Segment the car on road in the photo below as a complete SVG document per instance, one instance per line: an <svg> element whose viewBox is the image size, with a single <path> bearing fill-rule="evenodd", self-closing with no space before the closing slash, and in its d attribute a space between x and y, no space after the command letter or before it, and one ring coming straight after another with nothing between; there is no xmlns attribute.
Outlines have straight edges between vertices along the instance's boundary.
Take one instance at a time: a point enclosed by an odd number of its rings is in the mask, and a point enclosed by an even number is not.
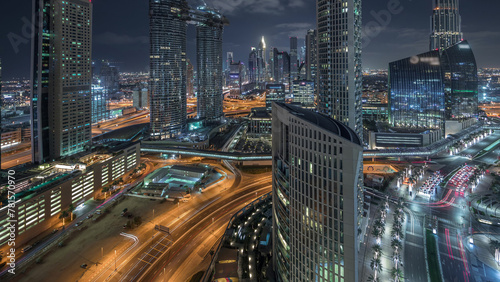
<svg viewBox="0 0 500 282"><path fill-rule="evenodd" d="M93 214L91 214L87 216L87 219L89 219L93 217Z"/></svg>
<svg viewBox="0 0 500 282"><path fill-rule="evenodd" d="M24 253L30 250L32 247L33 246L29 245L25 247L20 251L23 253Z"/></svg>
<svg viewBox="0 0 500 282"><path fill-rule="evenodd" d="M101 210L97 210L96 213L98 215L100 215L102 211Z"/></svg>
<svg viewBox="0 0 500 282"><path fill-rule="evenodd" d="M58 230L59 229L53 229L52 234L56 233Z"/></svg>
<svg viewBox="0 0 500 282"><path fill-rule="evenodd" d="M84 264L80 265L80 267L85 269L87 266L87 264Z"/></svg>

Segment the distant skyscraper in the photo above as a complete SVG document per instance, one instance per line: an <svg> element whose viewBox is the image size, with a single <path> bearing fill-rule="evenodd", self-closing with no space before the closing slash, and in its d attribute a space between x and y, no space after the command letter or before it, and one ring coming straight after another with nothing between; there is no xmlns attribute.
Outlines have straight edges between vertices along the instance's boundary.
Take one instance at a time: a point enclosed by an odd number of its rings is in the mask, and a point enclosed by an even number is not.
<svg viewBox="0 0 500 282"><path fill-rule="evenodd" d="M290 37L290 79L292 83L293 81L293 80L297 79L298 63L298 50L297 37Z"/></svg>
<svg viewBox="0 0 500 282"><path fill-rule="evenodd" d="M150 114L150 124L151 138L157 140L166 139L174 137L182 132L186 125L186 37L187 25L184 13L189 9L186 1L182 0L150 0Z"/></svg>
<svg viewBox="0 0 500 282"><path fill-rule="evenodd" d="M226 69L229 69L230 64L232 63L234 59L234 55L233 52L227 52L226 57Z"/></svg>
<svg viewBox="0 0 500 282"><path fill-rule="evenodd" d="M42 163L59 157L71 155L85 150L91 144L91 95L92 75L91 71L92 21L92 3L87 0L33 0L33 22L35 27L33 31L31 77L32 87L31 102L32 160L36 163Z"/></svg>
<svg viewBox="0 0 500 282"><path fill-rule="evenodd" d="M267 67L266 50L266 45L264 37L262 37L261 41L257 50L258 62L258 67L257 82L260 83L264 83L266 80L266 76L267 70L266 72Z"/></svg>
<svg viewBox="0 0 500 282"><path fill-rule="evenodd" d="M283 52L278 51L278 49L274 48L274 79L276 83L284 83L289 84L290 82L290 57L288 53L283 51Z"/></svg>
<svg viewBox="0 0 500 282"><path fill-rule="evenodd" d="M106 91L103 87L98 84L92 84L92 124L98 123L105 120L109 118L108 103L108 96Z"/></svg>
<svg viewBox="0 0 500 282"><path fill-rule="evenodd" d="M101 82L100 85L104 88L108 95L114 94L120 90L119 79L120 79L119 74L118 68L110 63L111 62L103 62L100 72L100 78Z"/></svg>
<svg viewBox="0 0 500 282"><path fill-rule="evenodd" d="M438 49L441 51L450 47L463 40L463 35L461 27L461 17L459 11L459 0L434 0L434 5L433 14L431 18L431 28L432 32L430 40L430 50L434 50Z"/></svg>
<svg viewBox="0 0 500 282"><path fill-rule="evenodd" d="M201 12L200 17L197 21L197 76L198 80L197 97L197 104L198 118L210 121L219 121L223 116L223 67L222 50L223 28L227 21L218 11L204 6L199 6L196 12Z"/></svg>
<svg viewBox="0 0 500 282"><path fill-rule="evenodd" d="M281 84L267 84L266 87L266 93L267 91L266 98L266 109L269 111L273 110L272 109L272 104L273 102L277 102L284 103L285 101L286 96L285 89L285 85Z"/></svg>
<svg viewBox="0 0 500 282"><path fill-rule="evenodd" d="M187 95L190 97L195 97L195 85L194 68L192 64L189 59L186 60L186 64L187 70L186 68L187 74L186 78L187 80Z"/></svg>
<svg viewBox="0 0 500 282"><path fill-rule="evenodd" d="M257 51L253 46L249 55L248 65L249 71L249 82L251 83L255 83L257 82L258 70L259 65Z"/></svg>
<svg viewBox="0 0 500 282"><path fill-rule="evenodd" d="M298 107L280 103L273 103L272 133L273 199L273 265L278 281L358 281L358 228L357 224L358 206L358 183L362 169L362 143L354 131L345 125L326 116Z"/></svg>
<svg viewBox="0 0 500 282"><path fill-rule="evenodd" d="M318 60L318 111L329 116L343 123L353 129L358 135L362 137L362 105L361 101L362 91L361 46L361 0L351 0L341 1L331 0L321 1L317 0Z"/></svg>
<svg viewBox="0 0 500 282"><path fill-rule="evenodd" d="M316 83L317 69L317 31L315 30L310 30L307 32L306 39L306 53L305 57L306 71L306 79L312 81Z"/></svg>

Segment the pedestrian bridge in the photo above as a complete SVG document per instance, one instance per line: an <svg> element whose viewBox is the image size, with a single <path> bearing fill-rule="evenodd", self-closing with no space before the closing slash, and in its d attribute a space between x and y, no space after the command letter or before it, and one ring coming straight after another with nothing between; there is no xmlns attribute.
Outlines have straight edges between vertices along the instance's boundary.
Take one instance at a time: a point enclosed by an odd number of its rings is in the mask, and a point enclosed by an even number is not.
<svg viewBox="0 0 500 282"><path fill-rule="evenodd" d="M224 152L218 151L202 150L183 148L162 148L159 146L149 146L141 146L141 152L156 153L168 154L179 155L192 156L210 158L216 159L238 161L254 161L271 160L272 156L269 154L240 153L238 152Z"/></svg>

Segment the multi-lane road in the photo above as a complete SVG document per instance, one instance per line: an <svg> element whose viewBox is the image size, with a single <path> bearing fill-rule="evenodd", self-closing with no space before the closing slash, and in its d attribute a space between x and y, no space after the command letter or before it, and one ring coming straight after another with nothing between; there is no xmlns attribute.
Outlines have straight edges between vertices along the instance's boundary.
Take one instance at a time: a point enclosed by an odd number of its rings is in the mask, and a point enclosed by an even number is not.
<svg viewBox="0 0 500 282"><path fill-rule="evenodd" d="M131 232L133 236L137 236L139 243L128 249L135 243L131 241L122 241L124 245L119 247L121 251L117 253L116 266L115 271L114 261L109 261L106 265L91 269L82 277L82 281L151 281L157 279L168 281L185 281L197 272L202 271L207 267L210 259L210 251L222 235L231 216L257 198L271 191L271 174L263 174L256 177L240 176L236 170L236 177L229 175L233 182L227 182L209 189L188 202L169 212L155 217L154 222L148 222L151 232L145 232L138 234ZM152 230L158 223L170 229L170 234Z"/></svg>

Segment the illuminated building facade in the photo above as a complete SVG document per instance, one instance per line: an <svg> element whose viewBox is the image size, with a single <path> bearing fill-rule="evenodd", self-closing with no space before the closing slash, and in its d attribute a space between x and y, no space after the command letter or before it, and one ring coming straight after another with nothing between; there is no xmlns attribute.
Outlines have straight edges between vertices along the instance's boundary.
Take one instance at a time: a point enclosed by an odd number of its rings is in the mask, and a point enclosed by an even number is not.
<svg viewBox="0 0 500 282"><path fill-rule="evenodd" d="M305 80L293 80L293 85L292 90L293 88L292 96L291 98L293 103L299 103L302 107L307 108L311 108L309 109L315 108L314 97L315 97L314 82Z"/></svg>
<svg viewBox="0 0 500 282"><path fill-rule="evenodd" d="M35 28L33 29L31 74L32 88L31 104L32 158L33 163L43 163L49 160L64 156L68 156L85 150L91 143L92 101L91 92L92 78L91 65L92 29L92 3L87 0L34 0L33 21Z"/></svg>
<svg viewBox="0 0 500 282"><path fill-rule="evenodd" d="M150 0L150 117L150 130L151 138L157 140L172 138L178 135L185 129L186 125L187 102L186 97L186 33L187 29L186 16L182 13L188 9L186 0Z"/></svg>
<svg viewBox="0 0 500 282"><path fill-rule="evenodd" d="M194 17L197 23L196 29L197 35L197 77L198 81L197 96L197 106L198 118L209 122L216 121L220 121L223 116L223 65L222 50L223 28L225 23L225 19L220 13L215 10L204 6L196 8L199 13L194 13L195 16L199 16L201 18Z"/></svg>
<svg viewBox="0 0 500 282"><path fill-rule="evenodd" d="M361 57L361 0L352 0L340 1L329 0L325 1L317 1L318 70L318 111L329 116L345 124L362 136L363 131L362 122L362 80Z"/></svg>
<svg viewBox="0 0 500 282"><path fill-rule="evenodd" d="M151 139L158 140L173 138L178 136L187 129L186 116L187 112L186 87L187 83L186 42L187 22L196 24L197 42L197 55L198 63L197 70L198 118L210 121L218 121L222 116L222 91L223 75L222 40L223 26L228 24L227 19L214 10L205 6L201 6L196 9L191 9L186 0L150 0L150 104L151 122L150 131Z"/></svg>
<svg viewBox="0 0 500 282"><path fill-rule="evenodd" d="M461 17L459 11L459 0L434 0L434 5L433 14L431 18L431 28L432 32L430 38L430 50L438 50L442 51L456 44L463 40L463 35L461 27Z"/></svg>
<svg viewBox="0 0 500 282"><path fill-rule="evenodd" d="M285 101L285 85L283 84L267 84L266 87L266 109L269 111L273 110L272 109L272 103L275 102L280 102L284 103Z"/></svg>
<svg viewBox="0 0 500 282"><path fill-rule="evenodd" d="M310 30L307 32L306 39L306 52L305 56L306 74L306 78L307 80L316 82L317 68L317 31L315 30Z"/></svg>
<svg viewBox="0 0 500 282"><path fill-rule="evenodd" d="M53 164L52 173L48 176L39 178L38 175L27 179L19 179L19 183L26 181L31 186L21 191L16 191L15 197L17 201L14 208L17 222L15 233L17 246L22 246L40 234L52 228L56 224L61 223L60 214L72 204L75 208L101 193L103 186L110 186L113 181L120 178L126 173L132 171L138 166L140 159L140 144L124 144L116 147L103 154L99 154L94 152L83 156L74 164L64 164L60 162ZM4 202L0 207L0 247L8 243L10 233L6 226L10 224L8 220L8 205Z"/></svg>
<svg viewBox="0 0 500 282"><path fill-rule="evenodd" d="M474 54L468 42L463 41L443 51L441 57L443 72L445 96L445 117L447 120L477 117L478 111L478 73L477 66Z"/></svg>
<svg viewBox="0 0 500 282"><path fill-rule="evenodd" d="M324 115L298 107L281 103L274 103L272 124L273 206L273 265L277 281L358 281L358 229L357 225L358 207L358 183L362 169L362 144L356 133L344 124Z"/></svg>
<svg viewBox="0 0 500 282"><path fill-rule="evenodd" d="M477 117L478 109L478 84L477 67L474 55L467 41L462 41L440 52L436 50L394 62L389 64L389 84L390 122L392 126L412 130L439 130L444 134L446 121Z"/></svg>
<svg viewBox="0 0 500 282"><path fill-rule="evenodd" d="M296 78L297 80L298 72L298 50L297 37L290 37L290 76L292 83Z"/></svg>
<svg viewBox="0 0 500 282"><path fill-rule="evenodd" d="M391 125L397 128L403 128L416 130L429 129L444 129L444 109L445 101L443 92L444 88L439 51L431 51L426 53L396 61L389 64L389 85L390 121Z"/></svg>

